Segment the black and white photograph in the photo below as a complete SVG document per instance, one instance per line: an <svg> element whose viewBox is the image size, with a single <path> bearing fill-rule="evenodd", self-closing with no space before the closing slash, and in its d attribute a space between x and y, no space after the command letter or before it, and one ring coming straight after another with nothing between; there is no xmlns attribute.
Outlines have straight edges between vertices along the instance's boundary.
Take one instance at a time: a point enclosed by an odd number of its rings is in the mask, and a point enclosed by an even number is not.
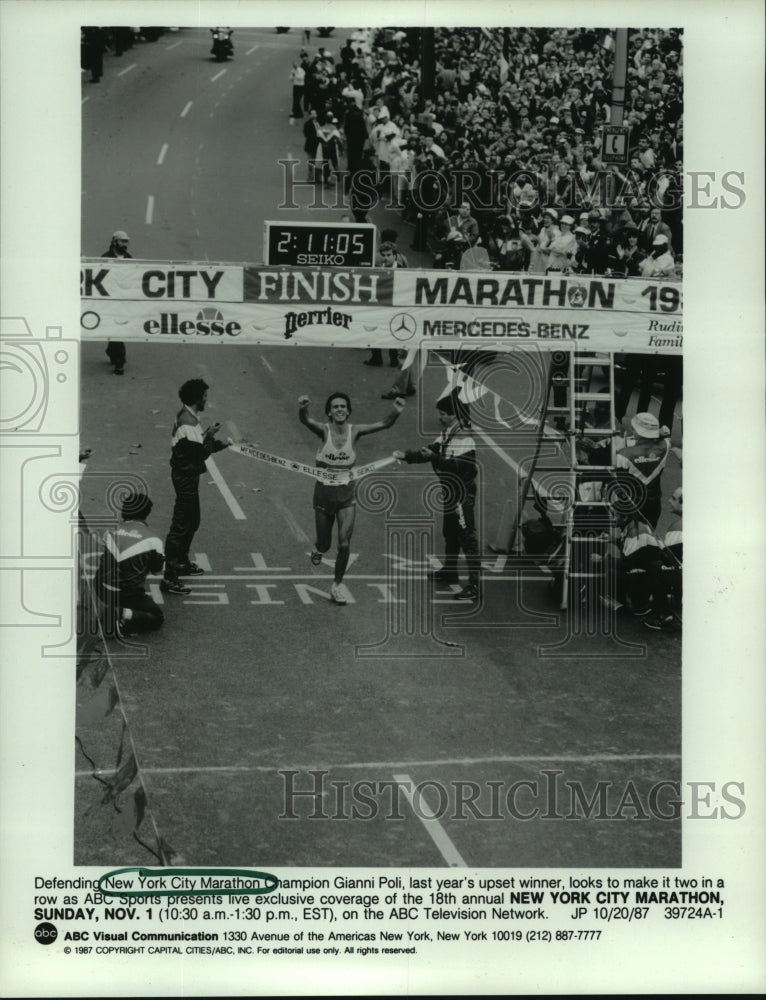
<svg viewBox="0 0 766 1000"><path fill-rule="evenodd" d="M267 29L83 29L82 183L82 477L84 646L75 779L75 862L226 864L530 867L674 867L681 863L682 475L683 33L680 29L464 28ZM92 721L108 686L113 711ZM125 838L125 811L138 820Z"/></svg>
<svg viewBox="0 0 766 1000"><path fill-rule="evenodd" d="M753 848L762 802L762 643L763 377L755 231L763 222L762 163L751 147L763 102L752 68L764 56L749 4L596 4L578 14L565 4L406 6L41 2L38 12L11 1L3 17L3 138L2 479L3 811L10 819L2 863L0 939L11 995L29 995L20 965L35 966L36 995L143 995L199 995L562 992L736 992L756 991L766 975L757 945L766 917L751 896L765 865ZM7 37L36 31L44 71L38 83ZM28 88L21 107L7 97L10 73ZM731 98L747 82L754 95L750 111ZM321 16L347 26L298 27Z"/></svg>

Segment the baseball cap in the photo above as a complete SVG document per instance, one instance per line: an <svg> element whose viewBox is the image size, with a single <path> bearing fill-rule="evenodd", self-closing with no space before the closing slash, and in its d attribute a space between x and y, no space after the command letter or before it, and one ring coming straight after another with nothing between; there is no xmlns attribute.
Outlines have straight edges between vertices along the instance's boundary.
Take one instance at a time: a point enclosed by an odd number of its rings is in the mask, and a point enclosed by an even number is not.
<svg viewBox="0 0 766 1000"><path fill-rule="evenodd" d="M122 240L129 241L129 237L127 233L123 231L119 230L113 233L112 239L118 239Z"/></svg>
<svg viewBox="0 0 766 1000"><path fill-rule="evenodd" d="M665 246L668 242L666 235L658 234L653 241L653 246Z"/></svg>
<svg viewBox="0 0 766 1000"><path fill-rule="evenodd" d="M654 415L647 412L638 413L631 419L631 425L634 431L640 436L645 438L658 439L660 436L660 429L658 420Z"/></svg>
<svg viewBox="0 0 766 1000"><path fill-rule="evenodd" d="M561 219L561 223L567 224L571 226L574 224L574 220L572 216L568 215L564 215Z"/></svg>
<svg viewBox="0 0 766 1000"><path fill-rule="evenodd" d="M558 213L553 209L548 208L542 212L543 217L547 215L551 217L555 220L558 220Z"/></svg>
<svg viewBox="0 0 766 1000"><path fill-rule="evenodd" d="M574 228L574 233L579 233L585 235L590 235L590 230L583 226L578 226Z"/></svg>

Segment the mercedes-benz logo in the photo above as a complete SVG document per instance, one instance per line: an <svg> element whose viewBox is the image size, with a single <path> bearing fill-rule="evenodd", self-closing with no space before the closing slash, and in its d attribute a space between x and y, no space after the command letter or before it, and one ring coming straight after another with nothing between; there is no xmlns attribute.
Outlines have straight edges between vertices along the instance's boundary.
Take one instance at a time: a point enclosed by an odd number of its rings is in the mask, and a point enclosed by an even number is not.
<svg viewBox="0 0 766 1000"><path fill-rule="evenodd" d="M417 329L417 322L409 313L397 313L391 319L389 325L390 331L396 339L403 341L408 340L415 336Z"/></svg>

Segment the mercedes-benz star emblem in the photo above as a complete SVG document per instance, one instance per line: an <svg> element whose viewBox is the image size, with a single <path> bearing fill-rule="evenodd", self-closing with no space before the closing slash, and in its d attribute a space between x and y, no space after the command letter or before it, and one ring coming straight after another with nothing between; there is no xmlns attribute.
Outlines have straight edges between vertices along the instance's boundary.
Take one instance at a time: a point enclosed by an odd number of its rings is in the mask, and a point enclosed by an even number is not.
<svg viewBox="0 0 766 1000"><path fill-rule="evenodd" d="M397 313L391 319L389 324L390 330L395 338L402 341L410 339L415 336L417 329L417 322L409 313Z"/></svg>

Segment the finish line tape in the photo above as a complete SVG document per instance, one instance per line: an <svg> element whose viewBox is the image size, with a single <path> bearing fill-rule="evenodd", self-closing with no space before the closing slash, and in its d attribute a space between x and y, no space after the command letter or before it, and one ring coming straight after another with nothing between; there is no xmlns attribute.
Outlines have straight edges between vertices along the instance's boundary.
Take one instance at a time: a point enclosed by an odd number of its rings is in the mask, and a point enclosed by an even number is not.
<svg viewBox="0 0 766 1000"><path fill-rule="evenodd" d="M327 485L335 486L344 485L358 480L364 476L397 461L393 455L350 470L335 471L319 468L277 456L246 444L233 442L232 439L228 439L230 450L249 458L309 476Z"/></svg>

